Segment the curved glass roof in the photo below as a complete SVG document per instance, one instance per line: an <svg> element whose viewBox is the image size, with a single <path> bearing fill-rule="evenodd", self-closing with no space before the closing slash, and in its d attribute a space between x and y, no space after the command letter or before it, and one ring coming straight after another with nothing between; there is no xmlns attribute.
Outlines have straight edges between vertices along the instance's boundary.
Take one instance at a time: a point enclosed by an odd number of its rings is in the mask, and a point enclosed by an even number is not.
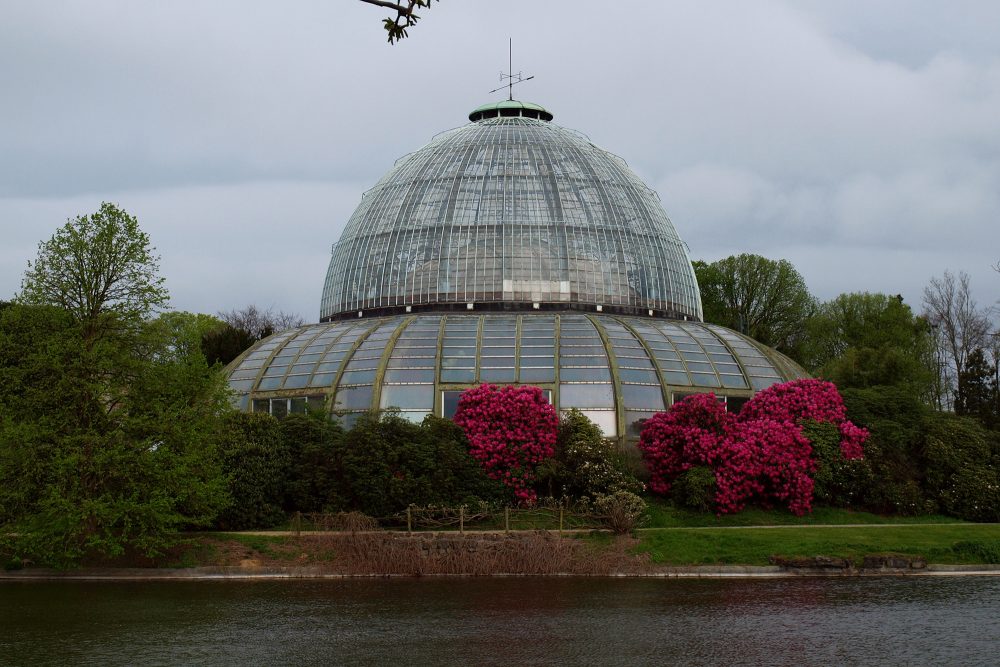
<svg viewBox="0 0 1000 667"><path fill-rule="evenodd" d="M771 384L801 377L806 373L788 358L724 327L692 322L602 314L562 313L530 313L446 314L440 313L338 321L285 331L256 344L230 366L229 382L242 408L282 415L312 406L331 410L350 423L355 416L371 409L399 408L402 415L417 421L430 413L451 417L461 391L480 383L529 384L544 388L558 409L578 408L601 426L607 436L637 437L640 422L687 394L712 391L729 402L740 402Z"/></svg>
<svg viewBox="0 0 1000 667"><path fill-rule="evenodd" d="M499 114L440 134L423 148L403 158L363 198L333 249L323 291L320 319L396 312L453 305L502 303L514 307L602 306L605 311L701 320L702 312L697 284L686 249L654 193L619 158L595 146L583 136L539 118L504 116L507 102L495 105ZM517 103L526 109L540 113L541 106Z"/></svg>

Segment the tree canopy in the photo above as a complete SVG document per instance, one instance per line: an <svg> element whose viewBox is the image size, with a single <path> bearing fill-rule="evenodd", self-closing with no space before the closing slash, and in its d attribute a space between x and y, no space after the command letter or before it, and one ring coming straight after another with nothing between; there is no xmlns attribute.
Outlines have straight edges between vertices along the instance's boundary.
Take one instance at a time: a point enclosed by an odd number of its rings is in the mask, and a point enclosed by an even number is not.
<svg viewBox="0 0 1000 667"><path fill-rule="evenodd" d="M788 260L772 260L755 254L740 254L710 263L699 261L693 262L700 289L705 321L729 327L788 354L796 356L795 351L802 338L805 322L815 309L815 301L809 292L801 275Z"/></svg>
<svg viewBox="0 0 1000 667"><path fill-rule="evenodd" d="M167 305L169 298L163 278L158 275L159 259L147 236L139 227L137 219L113 204L104 202L97 212L70 220L48 240L40 243L37 258L27 266L18 300L24 304L51 305L66 309L82 326L89 341L111 328L140 323Z"/></svg>
<svg viewBox="0 0 1000 667"><path fill-rule="evenodd" d="M363 2L395 11L395 16L388 17L383 21L383 25L388 35L388 42L391 44L408 36L407 29L415 25L421 18L413 12L418 8L429 8L433 0L402 0L395 2L388 0L360 0Z"/></svg>

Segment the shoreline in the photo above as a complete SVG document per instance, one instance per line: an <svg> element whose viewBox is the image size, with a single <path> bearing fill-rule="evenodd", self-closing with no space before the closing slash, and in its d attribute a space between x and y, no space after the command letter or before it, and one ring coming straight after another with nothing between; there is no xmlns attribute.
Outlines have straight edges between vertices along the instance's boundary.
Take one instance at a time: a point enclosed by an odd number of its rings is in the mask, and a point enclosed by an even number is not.
<svg viewBox="0 0 1000 667"><path fill-rule="evenodd" d="M1000 576L1000 564L958 565L930 564L921 569L859 569L847 571L833 571L817 568L790 569L777 566L721 565L661 567L644 572L518 574L514 573L472 574L448 573L413 574L383 573L360 574L331 572L312 567L256 567L222 566L184 568L89 568L67 571L44 569L30 569L0 572L0 582L79 581L101 582L212 581L393 579L451 578L525 578L530 577L635 579L640 578L667 579L798 578L861 578L886 577Z"/></svg>

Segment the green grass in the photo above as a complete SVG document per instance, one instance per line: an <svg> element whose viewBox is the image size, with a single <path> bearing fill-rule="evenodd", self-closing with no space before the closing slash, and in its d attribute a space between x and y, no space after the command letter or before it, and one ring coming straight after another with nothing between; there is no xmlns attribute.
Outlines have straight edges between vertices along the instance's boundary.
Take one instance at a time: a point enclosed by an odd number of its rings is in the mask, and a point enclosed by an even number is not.
<svg viewBox="0 0 1000 667"><path fill-rule="evenodd" d="M1000 553L1000 525L991 524L936 525L913 524L909 525L847 527L741 528L680 528L640 531L638 551L650 553L654 562L673 565L725 564L766 565L770 555L797 556L824 556L848 558L858 564L866 554L893 553L924 556L930 563L951 564L990 562Z"/></svg>
<svg viewBox="0 0 1000 667"><path fill-rule="evenodd" d="M719 516L709 513L700 513L677 508L666 502L650 499L645 528L754 526L791 525L886 524L898 524L902 525L921 524L962 523L960 519L939 515L907 516L885 516L864 512L838 508L816 507L811 514L798 517L785 510L766 510L750 508L736 514Z"/></svg>

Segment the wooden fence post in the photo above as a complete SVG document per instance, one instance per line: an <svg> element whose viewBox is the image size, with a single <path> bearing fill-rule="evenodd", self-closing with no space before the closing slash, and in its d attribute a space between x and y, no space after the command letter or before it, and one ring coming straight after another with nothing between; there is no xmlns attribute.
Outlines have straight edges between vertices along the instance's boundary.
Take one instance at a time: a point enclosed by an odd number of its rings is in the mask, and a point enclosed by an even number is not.
<svg viewBox="0 0 1000 667"><path fill-rule="evenodd" d="M412 522L411 507L408 506L406 511L407 519L407 534L412 536Z"/></svg>
<svg viewBox="0 0 1000 667"><path fill-rule="evenodd" d="M294 522L295 528L295 533L296 537L300 537L301 533L302 518L301 511L296 511Z"/></svg>
<svg viewBox="0 0 1000 667"><path fill-rule="evenodd" d="M461 506L460 507L460 533L464 535L464 505L463 505Z"/></svg>
<svg viewBox="0 0 1000 667"><path fill-rule="evenodd" d="M559 534L561 538L563 534L564 516L564 509L560 506L559 513Z"/></svg>
<svg viewBox="0 0 1000 667"><path fill-rule="evenodd" d="M509 507L505 507L505 533L509 534L510 530L510 524Z"/></svg>

